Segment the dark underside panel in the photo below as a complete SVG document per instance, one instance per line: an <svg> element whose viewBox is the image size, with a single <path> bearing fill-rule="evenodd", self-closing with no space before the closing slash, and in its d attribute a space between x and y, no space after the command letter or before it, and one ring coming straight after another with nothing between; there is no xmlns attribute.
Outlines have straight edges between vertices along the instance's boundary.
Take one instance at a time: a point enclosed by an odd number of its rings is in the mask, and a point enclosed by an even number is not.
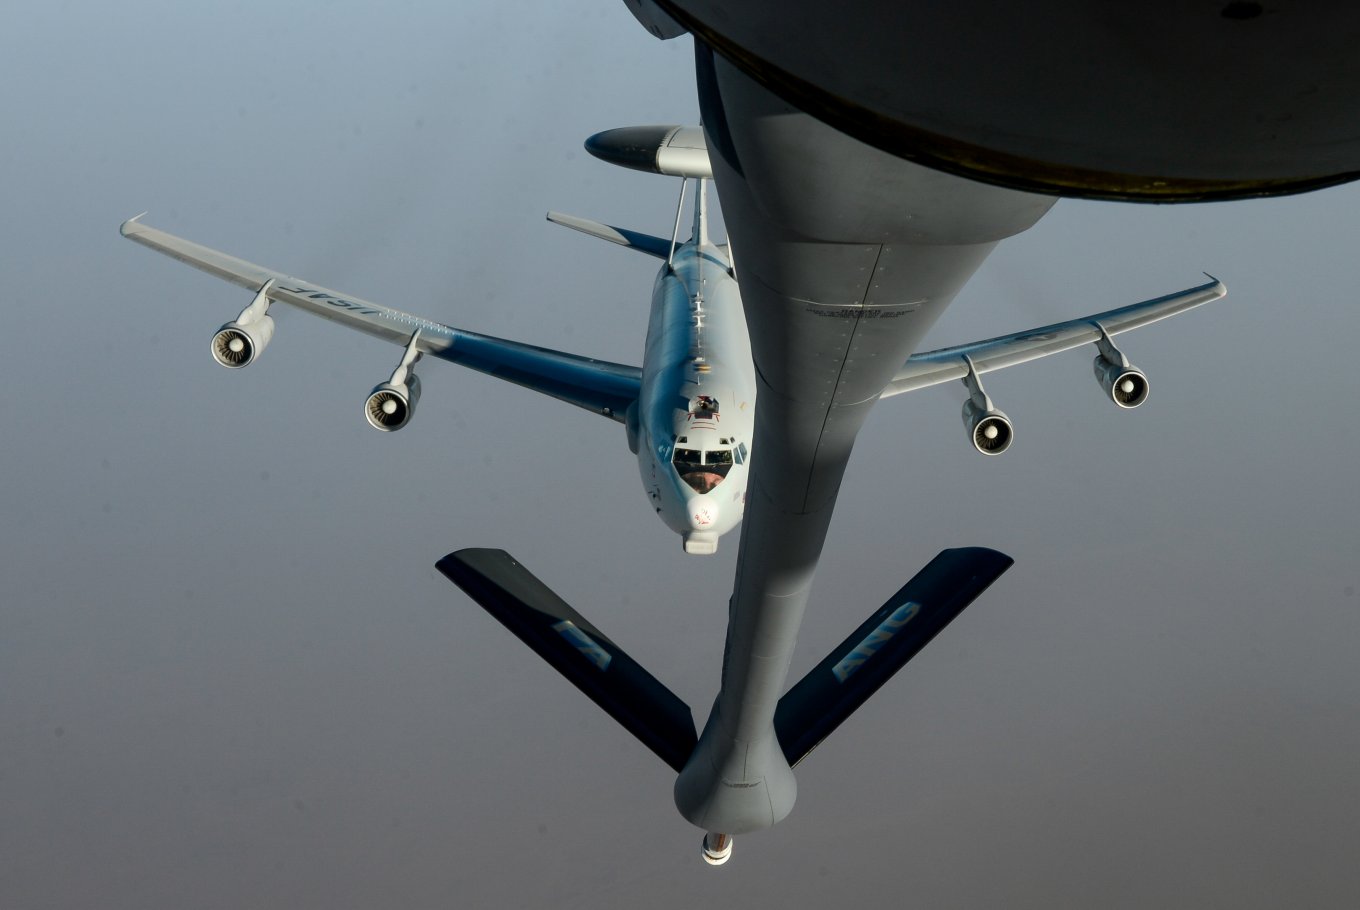
<svg viewBox="0 0 1360 910"><path fill-rule="evenodd" d="M1031 192L1131 201L1181 202L1277 195L1311 190L1360 177L1360 135L1352 128L1360 100L1360 7L1344 3L1152 0L1134 5L1051 0L1034 4L998 4L977 0L932 4L855 0L835 5L794 0L727 3L720 0L655 0L677 23L768 90L848 135L899 157L959 176Z"/></svg>
<svg viewBox="0 0 1360 910"><path fill-rule="evenodd" d="M779 700L775 716L776 734L789 765L796 765L911 659L1014 563L1009 556L986 548L961 548L942 551Z"/></svg>
<svg viewBox="0 0 1360 910"><path fill-rule="evenodd" d="M676 771L682 770L698 739L690 708L505 551L493 549L464 549L448 555L437 563L438 569Z"/></svg>

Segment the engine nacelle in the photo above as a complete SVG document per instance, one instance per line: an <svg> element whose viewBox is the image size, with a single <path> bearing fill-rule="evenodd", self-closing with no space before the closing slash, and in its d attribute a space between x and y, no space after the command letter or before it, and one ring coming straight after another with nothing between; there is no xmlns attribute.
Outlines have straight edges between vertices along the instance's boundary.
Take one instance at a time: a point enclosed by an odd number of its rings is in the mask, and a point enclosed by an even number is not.
<svg viewBox="0 0 1360 910"><path fill-rule="evenodd" d="M249 322L232 321L222 326L212 338L211 350L214 360L224 367L235 369L247 366L255 360L268 344L274 333L274 321L266 313Z"/></svg>
<svg viewBox="0 0 1360 910"><path fill-rule="evenodd" d="M365 415L370 425L381 431L389 432L399 430L409 423L420 396L420 382L413 369L422 355L418 348L420 333L417 329L407 344L401 360L389 379L375 387L365 401Z"/></svg>
<svg viewBox="0 0 1360 910"><path fill-rule="evenodd" d="M365 415L370 425L381 431L387 432L399 430L408 424L413 414L420 395L420 379L413 373L409 373L404 383L383 382L374 388L365 402Z"/></svg>
<svg viewBox="0 0 1360 910"><path fill-rule="evenodd" d="M977 451L986 455L999 455L1009 448L1013 440L1013 425L1005 413L995 408L980 407L971 397L963 404L962 417L969 434L970 442Z"/></svg>
<svg viewBox="0 0 1360 910"><path fill-rule="evenodd" d="M1116 359L1110 359L1103 353L1097 355L1093 362L1094 374L1107 395L1119 407L1129 409L1137 407L1146 401L1149 391L1147 378L1143 372L1131 364L1121 355Z"/></svg>
<svg viewBox="0 0 1360 910"><path fill-rule="evenodd" d="M252 363L265 348L273 337L274 323L268 312L271 301L268 294L275 281L270 278L257 292L251 302L241 312L237 319L222 326L213 337L211 344L212 356L217 363L228 368L242 368Z"/></svg>

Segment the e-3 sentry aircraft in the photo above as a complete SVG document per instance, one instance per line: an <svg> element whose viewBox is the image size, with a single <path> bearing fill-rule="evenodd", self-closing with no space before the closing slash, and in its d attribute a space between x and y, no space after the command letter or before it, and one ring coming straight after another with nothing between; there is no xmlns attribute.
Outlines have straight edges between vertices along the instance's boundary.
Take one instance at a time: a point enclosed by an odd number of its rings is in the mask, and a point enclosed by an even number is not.
<svg viewBox="0 0 1360 910"><path fill-rule="evenodd" d="M234 370L253 364L274 336L270 305L279 301L405 347L393 375L373 388L364 403L365 418L376 430L392 432L409 425L421 393L415 366L425 354L489 374L623 423L629 448L637 457L644 490L660 519L681 536L685 553L714 554L719 538L738 524L744 507L756 392L752 354L729 243L715 244L709 238L706 189L711 171L701 127L627 127L591 136L585 147L595 155L616 165L695 180L692 236L680 242L684 185L671 240L550 211L548 220L662 260L653 289L642 367L612 363L463 330L324 288L151 227L135 217L121 225L122 236L256 293L250 303L211 337L212 359ZM1116 405L1134 408L1147 399L1147 378L1113 346L1110 336L1157 321L1223 295L1222 283L1214 281L1196 288L1078 320L913 356L883 392L882 398L956 379L969 389L962 416L974 449L993 456L1008 450L1014 435L1010 419L990 403L978 375L1091 342L1097 344L1096 377Z"/></svg>
<svg viewBox="0 0 1360 910"><path fill-rule="evenodd" d="M368 424L381 431L396 431L410 423L421 393L414 366L426 354L509 381L625 424L628 447L636 454L645 493L660 520L682 537L685 553L714 554L720 537L739 523L743 511L755 400L755 382L745 320L727 246L709 241L706 200L707 162L698 128L675 130L662 157L666 173L695 179L692 235L679 242L684 185L671 240L551 212L547 219L660 259L663 263L656 277L641 368L612 363L458 329L331 290L199 245L131 219L120 228L125 237L256 293L237 318L221 327L212 337L211 354L221 366L236 369L252 364L273 338L274 325L268 309L275 302L291 305L405 347L393 375L373 389L363 405ZM698 140L697 152L686 143Z"/></svg>
<svg viewBox="0 0 1360 910"><path fill-rule="evenodd" d="M395 431L408 423L420 393L412 368L424 353L484 372L625 423L628 445L637 453L645 491L662 519L682 536L687 552L708 553L742 515L756 442L756 387L772 378L755 372L748 323L763 330L756 347L814 358L790 374L797 395L762 400L761 419L777 443L759 457L777 484L790 465L817 462L816 452L836 451L839 471L854 439L820 416L822 404L785 413L801 397L826 397L835 413L840 387L857 382L855 362L857 331L872 312L893 328L926 325L952 297L884 301L883 309L798 302L802 331L778 338L779 318L746 312L738 292L732 248L708 238L704 183L713 173L704 132L698 127L634 127L597 134L586 143L593 155L626 167L696 179L692 237L679 242L680 209L670 240L550 212L548 219L660 259L642 368L608 363L457 329L295 279L131 220L122 226L123 235L256 293L249 305L212 337L212 357L228 368L251 364L273 335L268 309L275 302L290 304L397 344L404 349L394 374L370 393L364 411L374 428ZM759 492L771 514L758 530L744 529L719 697L700 737L690 708L508 554L498 550L461 550L438 562L441 570L679 773L675 797L683 816L706 831L703 858L716 865L731 856L732 834L771 826L790 811L796 790L790 770L1011 565L1010 557L982 548L947 549L897 592L797 684L780 695L833 498L781 512L768 486ZM999 455L1011 446L1014 427L982 388L980 375L1087 344L1096 345L1095 379L1119 408L1136 408L1147 399L1148 380L1113 343L1112 337L1222 297L1224 286L1212 280L1188 290L1029 331L912 355L873 386L872 400L955 380L968 390L962 414L969 441L982 454ZM909 173L928 203L954 211L926 171ZM982 259L970 253L948 278L958 284ZM848 340L832 363L818 364L815 354ZM988 205L999 191L951 186L952 192L981 192ZM1003 198L990 217L1009 217L1014 201ZM933 255L956 255L950 247L926 245ZM822 391L816 379L830 368L832 379ZM927 268L911 276L917 284L932 278Z"/></svg>

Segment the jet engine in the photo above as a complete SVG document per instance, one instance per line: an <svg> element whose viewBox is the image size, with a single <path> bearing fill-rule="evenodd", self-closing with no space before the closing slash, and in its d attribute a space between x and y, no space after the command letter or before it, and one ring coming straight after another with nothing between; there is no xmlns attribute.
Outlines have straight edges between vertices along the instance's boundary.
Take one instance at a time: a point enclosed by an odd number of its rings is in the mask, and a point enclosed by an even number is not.
<svg viewBox="0 0 1360 910"><path fill-rule="evenodd" d="M214 335L211 344L211 352L215 361L225 367L235 369L247 366L264 350L273 336L274 322L267 312L270 302L267 292L273 282L272 278L262 287L253 300L234 321L225 324Z"/></svg>
<svg viewBox="0 0 1360 910"><path fill-rule="evenodd" d="M1013 440L1013 426L1006 414L995 407L983 388L972 361L965 356L968 372L962 380L970 395L963 405L962 417L972 445L979 452L986 455L999 455L1009 448Z"/></svg>
<svg viewBox="0 0 1360 910"><path fill-rule="evenodd" d="M389 432L401 429L409 423L420 396L420 382L413 369L422 354L417 349L419 334L417 329L408 344L401 360L388 381L378 384L371 392L365 401L365 416L371 426L380 431Z"/></svg>
<svg viewBox="0 0 1360 910"><path fill-rule="evenodd" d="M1009 448L1013 440L1013 425L1004 412L991 407L988 399L985 407L981 407L970 397L963 405L962 416L973 446L978 452L988 455L999 455Z"/></svg>
<svg viewBox="0 0 1360 910"><path fill-rule="evenodd" d="M1116 348L1102 328L1102 336L1097 342L1099 352L1093 363L1094 374L1104 391L1117 406L1127 409L1135 408L1146 401L1149 391L1147 379L1144 373L1132 364L1120 350Z"/></svg>
<svg viewBox="0 0 1360 910"><path fill-rule="evenodd" d="M272 337L274 328L272 317L264 315L252 322L243 324L238 321L230 322L221 327L213 337L211 346L212 354L217 363L228 368L239 368L249 365L267 345Z"/></svg>
<svg viewBox="0 0 1360 910"><path fill-rule="evenodd" d="M365 406L365 415L371 426L382 431L394 431L406 426L412 416L420 396L420 381L412 372L405 383L384 382L375 387L367 398Z"/></svg>

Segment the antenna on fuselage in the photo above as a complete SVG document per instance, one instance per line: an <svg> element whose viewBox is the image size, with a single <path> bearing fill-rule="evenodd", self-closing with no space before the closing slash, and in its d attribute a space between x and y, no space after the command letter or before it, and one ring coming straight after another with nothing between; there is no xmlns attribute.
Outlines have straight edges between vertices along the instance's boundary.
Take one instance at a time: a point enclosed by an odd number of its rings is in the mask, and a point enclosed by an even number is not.
<svg viewBox="0 0 1360 910"><path fill-rule="evenodd" d="M697 288L691 289L695 331L693 345L695 358L702 360L703 347L704 309L705 279L703 273L703 259L701 255L696 261L698 284ZM697 249L708 242L707 230L706 179L701 177L697 181L693 206L693 223L691 241ZM697 371L701 375L707 371L707 364L700 364Z"/></svg>

